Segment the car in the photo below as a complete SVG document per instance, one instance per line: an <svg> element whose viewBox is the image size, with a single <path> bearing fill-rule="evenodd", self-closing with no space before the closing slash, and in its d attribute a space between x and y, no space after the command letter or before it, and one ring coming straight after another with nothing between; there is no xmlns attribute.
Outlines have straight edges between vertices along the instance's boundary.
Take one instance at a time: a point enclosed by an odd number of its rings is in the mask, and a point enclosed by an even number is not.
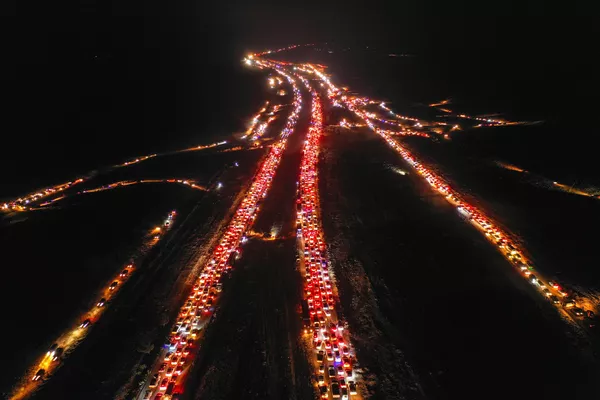
<svg viewBox="0 0 600 400"><path fill-rule="evenodd" d="M354 381L349 381L348 383L349 391L351 395L356 395L357 393L357 389L356 385Z"/></svg>
<svg viewBox="0 0 600 400"><path fill-rule="evenodd" d="M548 288L543 288L542 291L544 295L548 297L552 295L552 294Z"/></svg>
<svg viewBox="0 0 600 400"><path fill-rule="evenodd" d="M165 373L166 378L167 377L169 377L173 376L174 368L172 367L168 367Z"/></svg>
<svg viewBox="0 0 600 400"><path fill-rule="evenodd" d="M163 373L166 369L167 368L167 364L166 363L162 363L158 371L159 373Z"/></svg>
<svg viewBox="0 0 600 400"><path fill-rule="evenodd" d="M159 388L160 391L166 391L169 381L167 378L164 378L161 382Z"/></svg>
<svg viewBox="0 0 600 400"><path fill-rule="evenodd" d="M57 360L61 357L64 352L64 349L62 347L58 347L60 348L57 348L53 355L52 360L52 361L56 361Z"/></svg>
<svg viewBox="0 0 600 400"><path fill-rule="evenodd" d="M559 304L561 303L560 299L556 296L551 294L547 297L555 304Z"/></svg>
<svg viewBox="0 0 600 400"><path fill-rule="evenodd" d="M321 349L320 351L318 351L317 355L317 359L319 362L323 362L324 358L324 353Z"/></svg>
<svg viewBox="0 0 600 400"><path fill-rule="evenodd" d="M106 299L105 298L101 298L97 303L96 305L97 307L101 307L105 306L106 302Z"/></svg>
<svg viewBox="0 0 600 400"><path fill-rule="evenodd" d="M325 368L324 364L320 363L319 366L319 373L322 374L325 372Z"/></svg>
<svg viewBox="0 0 600 400"><path fill-rule="evenodd" d="M334 367L332 366L331 365L328 369L328 373L330 378L334 378L336 375L336 371Z"/></svg>
<svg viewBox="0 0 600 400"><path fill-rule="evenodd" d="M85 328L89 326L91 324L91 320L89 319L85 319L80 325L79 327L81 328Z"/></svg>
<svg viewBox="0 0 600 400"><path fill-rule="evenodd" d="M36 381L42 379L45 375L46 372L45 369L39 369L34 376L33 375L32 381Z"/></svg>
<svg viewBox="0 0 600 400"><path fill-rule="evenodd" d="M336 382L335 382L331 384L331 390L333 399L334 398L339 398L341 393L340 390L339 384Z"/></svg>
<svg viewBox="0 0 600 400"><path fill-rule="evenodd" d="M143 400L150 400L152 396L152 390L146 390L145 394L144 395Z"/></svg>
<svg viewBox="0 0 600 400"><path fill-rule="evenodd" d="M183 365L178 365L175 370L174 373L176 375L180 375L183 371Z"/></svg>
<svg viewBox="0 0 600 400"><path fill-rule="evenodd" d="M546 285L540 280L539 281L539 278L537 283L540 289L546 289Z"/></svg>
<svg viewBox="0 0 600 400"><path fill-rule="evenodd" d="M324 375L319 375L317 379L319 385L321 385L325 384L325 382Z"/></svg>
<svg viewBox="0 0 600 400"><path fill-rule="evenodd" d="M572 299L567 297L563 299L563 304L565 308L570 308L575 307L577 306L576 302Z"/></svg>
<svg viewBox="0 0 600 400"><path fill-rule="evenodd" d="M346 383L345 379L342 377L340 378L338 378L338 382L341 388L345 388L347 386Z"/></svg>
<svg viewBox="0 0 600 400"><path fill-rule="evenodd" d="M171 395L173 392L175 386L175 382L173 380L168 383L167 388L165 394L167 395Z"/></svg>
<svg viewBox="0 0 600 400"><path fill-rule="evenodd" d="M341 355L339 351L335 351L334 354L335 362L337 363L341 363L342 361Z"/></svg>
<svg viewBox="0 0 600 400"><path fill-rule="evenodd" d="M55 343L53 344L52 344L47 352L47 356L53 356L54 353L58 347L58 345L59 344Z"/></svg>
<svg viewBox="0 0 600 400"><path fill-rule="evenodd" d="M119 283L117 281L113 281L109 287L109 290L115 290L117 287Z"/></svg>
<svg viewBox="0 0 600 400"><path fill-rule="evenodd" d="M346 387L341 387L341 396L342 400L347 400L349 399L348 392L348 388Z"/></svg>
<svg viewBox="0 0 600 400"><path fill-rule="evenodd" d="M341 366L337 366L337 368L336 368L338 376L343 377L344 375L344 370L342 366L340 365Z"/></svg>
<svg viewBox="0 0 600 400"><path fill-rule="evenodd" d="M159 374L154 374L151 380L150 379L149 388L151 388L152 389L157 387L159 378Z"/></svg>
<svg viewBox="0 0 600 400"><path fill-rule="evenodd" d="M331 351L327 351L327 360L330 361L334 361L334 357L332 352Z"/></svg>
<svg viewBox="0 0 600 400"><path fill-rule="evenodd" d="M322 396L320 397L325 399L328 398L328 389L327 385L321 385L319 388L320 394Z"/></svg>
<svg viewBox="0 0 600 400"><path fill-rule="evenodd" d="M342 359L343 367L346 368L351 367L351 361L349 357L345 356Z"/></svg>
<svg viewBox="0 0 600 400"><path fill-rule="evenodd" d="M585 312L584 310L579 307L574 307L573 309L573 313L577 316L584 316Z"/></svg>

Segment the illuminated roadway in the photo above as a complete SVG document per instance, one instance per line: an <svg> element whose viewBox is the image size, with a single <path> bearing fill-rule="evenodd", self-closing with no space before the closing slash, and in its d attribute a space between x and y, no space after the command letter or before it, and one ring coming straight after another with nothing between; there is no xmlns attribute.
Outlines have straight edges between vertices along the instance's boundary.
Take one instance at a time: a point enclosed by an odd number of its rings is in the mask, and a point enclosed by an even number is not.
<svg viewBox="0 0 600 400"><path fill-rule="evenodd" d="M260 205L268 193L273 177L278 167L287 143L288 136L293 132L302 104L301 96L295 81L291 76L279 71L282 76L286 78L293 90L294 95L293 108L277 142L271 146L269 153L256 174L248 191L241 202L219 243L213 251L209 261L204 265L188 298L180 310L176 324L172 327L168 342L159 354L154 366L144 380L140 391L136 394L136 399L147 399L166 398L183 393L190 369L202 343L202 338L206 325L212 320L222 289L222 281L225 275L230 273L235 260L241 256L241 246L246 242L248 233L260 209Z"/></svg>
<svg viewBox="0 0 600 400"><path fill-rule="evenodd" d="M470 204L465 200L465 196L455 190L446 182L417 159L415 155L409 152L389 131L379 128L373 120L377 120L372 112L365 111L366 107L377 102L373 100L350 95L336 87L322 71L313 65L307 64L296 68L312 76L317 76L328 89L328 97L333 101L334 105L345 108L351 112L371 130L384 139L390 147L394 149L429 185L455 207L458 213L486 237L504 256L523 278L528 280L540 295L556 306L557 311L587 332L589 327L586 321L586 317L595 315L596 310L588 308L584 309L582 305L575 302L567 291L555 280L551 280L535 269L524 248L515 240L514 236L501 228L481 210ZM410 121L414 124L412 129L418 129L426 124L414 118L398 116L381 102L380 107L397 117Z"/></svg>
<svg viewBox="0 0 600 400"><path fill-rule="evenodd" d="M191 291L179 310L177 320L171 327L168 339L135 395L139 400L167 399L184 393L189 374L201 346L204 332L212 320L223 288L223 278L234 271L235 262L242 256L243 248L284 154L288 137L294 130L303 101L298 85L300 80L311 95L311 120L304 145L297 191L297 243L300 271L304 280L303 299L306 311L303 337L313 370L314 391L326 399L362 399L367 394L360 375L359 361L351 342L351 328L339 316L339 300L334 271L327 254L326 238L323 232L318 187L318 168L320 145L323 129L323 101L346 110L354 117L354 121L341 120L339 126L343 128L367 127L386 142L430 187L456 209L457 214L481 233L505 257L509 264L568 320L587 331L584 316L595 311L577 304L557 281L552 281L535 269L526 250L518 242L512 234L488 217L484 211L468 203L465 196L425 165L397 139L402 136L414 135L428 138L440 133L446 138L449 132L461 128L437 122L429 122L397 114L382 102L353 95L333 84L322 68L307 64L293 64L264 59L260 56L293 49L295 45L280 49L251 55L244 60L247 66L270 70L279 76L268 80L272 89L281 90L280 85L287 83L294 94L293 104L281 133L271 145L219 241L208 260L193 260L203 263ZM79 322L55 340L56 344L37 360L20 381L11 398L20 399L33 394L82 340L135 270L135 265L128 265L98 293L96 306L82 315ZM39 205L43 207L68 197L62 193L87 179L79 178L2 204L3 211L26 211L44 199L56 195L60 196ZM267 102L252 119L242 138L255 145L264 136L281 106ZM208 189L188 179L158 179L154 180L122 181L73 193L78 194L107 190L139 183L177 183L201 190ZM218 143L140 157L112 167L126 167L161 155L215 148L228 142ZM174 211L150 233L147 245L152 247L173 224ZM459 114L455 117L493 125L509 125L515 122ZM327 100L312 87L311 80L320 83L326 93ZM447 105L448 101L429 105L436 108Z"/></svg>

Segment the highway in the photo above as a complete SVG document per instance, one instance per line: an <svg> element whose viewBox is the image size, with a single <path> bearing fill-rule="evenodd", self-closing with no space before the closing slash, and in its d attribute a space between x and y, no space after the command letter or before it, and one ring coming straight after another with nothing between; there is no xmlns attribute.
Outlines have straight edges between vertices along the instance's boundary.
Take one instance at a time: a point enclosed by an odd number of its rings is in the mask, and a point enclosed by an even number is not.
<svg viewBox="0 0 600 400"><path fill-rule="evenodd" d="M464 128L457 124L396 114L384 101L367 98L335 85L322 65L278 61L265 57L300 47L296 45L247 55L242 61L247 67L268 72L267 83L273 99L262 104L234 140L136 157L102 172L127 167L161 156L218 148L225 153L244 150L265 150L262 158L242 173L229 173L234 164L222 168L206 185L193 178L122 179L89 189L90 175L9 200L0 207L7 214L47 208L71 197L147 183L171 183L202 191L203 199L183 216L173 211L147 233L143 246L148 258L124 266L98 292L93 307L83 313L75 325L69 326L20 378L9 398L22 399L35 395L56 398L110 398L144 400L207 398L269 398L346 400L395 395L425 398L422 382L435 387L441 380L426 368L423 353L437 345L424 343L409 349L397 327L404 315L412 315L411 323L432 327L417 310L405 311L398 295L416 296L409 284L387 281L396 275L340 257L342 246L354 247L364 264L370 249L381 249L381 239L363 238L353 231L365 225L357 211L354 222L342 224L338 218L351 218L338 210L352 210L344 197L334 175L358 173L349 185L366 204L378 188L360 173L386 174L382 181L401 180L403 197L410 189L442 210L452 210L454 225L469 228L467 234L447 241L477 236L497 258L516 288L536 298L541 315L549 309L576 335L591 340L598 336L598 311L593 301L579 301L565 285L541 272L523 241L457 185L422 160L404 141L409 136L436 141ZM368 135L400 163L381 164L367 143L362 150L372 158L351 172L331 148L358 133ZM394 225L394 231L404 231L408 238L410 226L426 219L418 201L391 194L386 205L415 216L405 218L406 226ZM522 124L497 118L452 114L446 100L428 105L450 117L473 122L473 128ZM437 272L450 282L467 281L464 290L475 280L462 279L460 270ZM417 238L409 249L401 241L385 251L415 252ZM422 309L432 311L433 296L422 299ZM426 253L415 267L430 271ZM89 360L91 372L79 375L75 371ZM551 349L537 349L534 336L523 347L546 352ZM222 175L235 182L223 191ZM371 210L373 202L363 206L365 214L388 210ZM500 163L500 167L523 173L524 169ZM104 350L118 342L119 355ZM292 98L289 106L277 102L277 98ZM474 258L481 261L483 251L473 250ZM557 190L567 190L563 183L553 182ZM395 254L387 269L397 268ZM463 269L476 275L474 264ZM437 239L447 233L434 232L430 236ZM469 292L477 299L481 287ZM79 377L72 387L66 384L73 377ZM136 352L128 347L143 342ZM419 330L412 326L405 329L413 334ZM331 147L324 156L325 139ZM353 137L347 143L363 145ZM337 138L323 139L333 131ZM420 187L406 184L418 180ZM427 280L426 271L418 279Z"/></svg>
<svg viewBox="0 0 600 400"><path fill-rule="evenodd" d="M172 328L168 341L138 394L136 398L153 399L182 394L185 388L185 382L188 377L190 367L194 362L200 346L203 333L207 325L212 319L219 300L219 295L223 288L223 280L231 271L235 260L241 256L242 250L241 246L248 240L246 234L251 227L263 201L269 190L274 174L278 167L287 144L287 139L294 129L302 104L302 100L294 79L280 71L292 88L294 95L293 106L279 140L272 145L268 155L255 176L249 189L207 263L201 268L201 272L194 285L192 292L179 312L176 324Z"/></svg>
<svg viewBox="0 0 600 400"><path fill-rule="evenodd" d="M481 210L464 200L464 195L459 193L429 168L422 163L412 154L392 135L386 130L379 128L373 121L373 113L364 109L376 101L360 97L347 95L344 90L337 88L325 74L317 68L311 65L302 66L303 71L317 76L328 89L328 94L335 104L341 105L351 112L370 129L377 134L407 162L434 190L445 198L457 210L457 214L464 218L488 239L491 244L497 248L524 279L528 280L539 294L556 306L557 311L568 319L590 333L590 328L596 327L595 316L597 309L583 308L583 304L578 304L562 286L559 282L544 277L539 271L535 269L525 249L515 240L513 235L504 230ZM408 117L401 117L414 123L412 130L424 126L419 120ZM380 107L399 117L381 102ZM593 302L585 302L588 307Z"/></svg>
<svg viewBox="0 0 600 400"><path fill-rule="evenodd" d="M322 229L318 184L318 170L319 150L323 127L323 107L320 97L306 79L301 79L312 95L311 123L304 146L300 177L298 183L297 220L300 263L300 271L305 278L304 293L308 317L305 323L305 334L308 345L313 348L313 365L316 377L315 382L321 398L332 399L361 398L362 384L361 379L356 369L356 355L350 340L350 333L347 325L339 316L337 309L339 302L335 279L326 251L327 247Z"/></svg>

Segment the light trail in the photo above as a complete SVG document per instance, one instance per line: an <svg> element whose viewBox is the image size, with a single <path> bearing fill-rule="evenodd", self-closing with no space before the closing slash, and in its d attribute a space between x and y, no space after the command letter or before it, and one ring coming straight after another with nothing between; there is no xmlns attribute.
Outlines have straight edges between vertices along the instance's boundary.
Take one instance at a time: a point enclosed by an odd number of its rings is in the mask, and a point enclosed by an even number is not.
<svg viewBox="0 0 600 400"><path fill-rule="evenodd" d="M170 153L164 153L160 155L163 155L178 153L183 152L199 151L213 148L217 147L222 146L228 143L228 141L221 141L219 142L218 142L206 145L201 145L193 147L175 151Z"/></svg>
<svg viewBox="0 0 600 400"><path fill-rule="evenodd" d="M156 154L149 154L151 155L141 156L121 164L114 165L113 167L116 168L124 167L139 163L155 157L158 155Z"/></svg>
<svg viewBox="0 0 600 400"><path fill-rule="evenodd" d="M35 204L41 200L51 196L65 191L76 185L89 180L89 178L78 178L78 179L39 190L13 200L10 200L0 205L0 211L7 213L12 212L21 212L35 209ZM113 165L104 172L108 172L116 168L121 168L137 164L155 157L190 151L198 151L212 148L228 144L227 140L214 143L165 153L141 156L121 164ZM44 207L50 203L44 203ZM53 200L57 201L58 199Z"/></svg>
<svg viewBox="0 0 600 400"><path fill-rule="evenodd" d="M318 379L316 385L321 398L347 398L351 396L356 399L361 398L357 385L362 386L360 378L353 368L356 364L356 355L350 340L350 333L336 311L339 302L335 285L335 278L326 253L325 237L322 230L318 185L318 164L320 145L323 129L323 115L321 99L305 78L301 80L312 95L311 123L304 146L298 189L299 190L297 223L300 227L298 231L298 247L301 258L301 273L305 277L304 292L304 301L309 313L309 321L305 321L305 340L313 348L314 354L311 364Z"/></svg>
<svg viewBox="0 0 600 400"><path fill-rule="evenodd" d="M501 168L512 171L521 173L531 178L527 181L536 186L551 190L558 190L567 193L591 198L600 200L600 189L596 188L589 188L585 189L575 188L574 185L570 185L551 180L540 175L532 173L515 165L499 161L495 161L494 164Z"/></svg>
<svg viewBox="0 0 600 400"><path fill-rule="evenodd" d="M78 318L78 322L69 328L53 341L54 343L47 352L39 357L35 362L25 373L13 390L9 398L13 400L23 399L32 395L44 384L63 363L71 352L83 341L94 324L99 320L123 286L136 270L134 263L130 263L107 283L96 296L97 300L92 308L86 311ZM170 230L173 225L176 212L171 211L161 225L156 227L150 232L142 247L142 252L145 253L159 242L166 232Z"/></svg>
<svg viewBox="0 0 600 400"><path fill-rule="evenodd" d="M71 188L75 185L83 182L85 178L79 178L79 179L60 184L49 188L41 189L35 192L3 204L1 210L6 212L15 211L19 212L31 209L33 204L38 201Z"/></svg>
<svg viewBox="0 0 600 400"><path fill-rule="evenodd" d="M499 167L508 170L522 173L526 173L529 172L515 165L510 164L499 161L495 161L494 163Z"/></svg>
<svg viewBox="0 0 600 400"><path fill-rule="evenodd" d="M95 188L83 190L69 195L65 195L40 204L38 209L51 205L66 198L70 198L74 196L105 191L138 184L151 183L173 183L203 191L208 191L209 189L202 185L197 184L194 180L184 179L177 179L171 178L169 179L150 179L126 181L120 181L112 183Z"/></svg>
<svg viewBox="0 0 600 400"><path fill-rule="evenodd" d="M580 320L585 316L593 319L596 310L590 308L582 309L593 302L583 300L585 304L578 304L570 295L556 280L543 277L541 273L534 269L532 261L527 257L525 249L515 240L513 235L502 229L481 210L470 204L465 200L465 196L453 189L440 177L429 169L387 132L375 126L363 108L370 101L364 98L349 96L335 86L325 74L315 67L305 63L304 70L313 71L308 73L317 75L328 88L328 95L334 104L345 107L359 118L373 131L380 136L435 190L440 194L456 209L458 213L486 237L519 273L522 277L530 282L544 298L553 303L558 311L573 321L579 322L583 328L588 327ZM387 109L382 102L381 107Z"/></svg>
<svg viewBox="0 0 600 400"><path fill-rule="evenodd" d="M435 103L429 104L429 107L437 107L445 105L450 104L451 100L450 98L443 100L437 103Z"/></svg>
<svg viewBox="0 0 600 400"><path fill-rule="evenodd" d="M291 50L302 46L307 47L316 45L314 44L304 44L302 45L298 44L294 44L296 45L292 45L285 47L273 50L266 50L262 52L250 54L247 58L252 60L254 57L258 57L269 54L277 53Z"/></svg>
<svg viewBox="0 0 600 400"><path fill-rule="evenodd" d="M252 142L259 140L265 133L267 129L272 122L277 119L276 113L280 110L281 106L277 104L272 106L267 114L268 108L268 101L267 103L253 119L252 118L251 124L248 129L240 139L247 139ZM261 116L270 116L265 122L260 122ZM270 78L274 80L276 79L280 80L280 78Z"/></svg>
<svg viewBox="0 0 600 400"><path fill-rule="evenodd" d="M244 139L250 135L252 133L262 114L266 112L269 103L267 100L264 105L259 111L252 119L248 128L242 137L242 139Z"/></svg>
<svg viewBox="0 0 600 400"><path fill-rule="evenodd" d="M226 231L213 251L209 260L202 268L200 275L196 280L192 292L179 312L177 322L173 327L167 344L152 369L136 398L156 398L165 395L164 399L176 394L183 393L190 368L201 344L199 340L206 325L211 321L214 309L222 289L222 277L232 269L232 265L241 255L241 246L247 239L247 235L259 211L261 202L266 196L287 144L288 137L294 130L302 104L301 95L293 78L281 70L274 70L286 79L293 89L294 96L293 109L289 116L277 142L273 144L265 160L260 167L250 187L229 224Z"/></svg>

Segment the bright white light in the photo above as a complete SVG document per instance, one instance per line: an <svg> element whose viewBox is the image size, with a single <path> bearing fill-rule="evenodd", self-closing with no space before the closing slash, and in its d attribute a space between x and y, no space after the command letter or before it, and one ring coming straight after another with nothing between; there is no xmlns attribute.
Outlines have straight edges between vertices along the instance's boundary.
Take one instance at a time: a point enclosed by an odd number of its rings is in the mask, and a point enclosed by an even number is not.
<svg viewBox="0 0 600 400"><path fill-rule="evenodd" d="M218 182L217 185L217 189L221 189L223 186L224 185L220 182Z"/></svg>

